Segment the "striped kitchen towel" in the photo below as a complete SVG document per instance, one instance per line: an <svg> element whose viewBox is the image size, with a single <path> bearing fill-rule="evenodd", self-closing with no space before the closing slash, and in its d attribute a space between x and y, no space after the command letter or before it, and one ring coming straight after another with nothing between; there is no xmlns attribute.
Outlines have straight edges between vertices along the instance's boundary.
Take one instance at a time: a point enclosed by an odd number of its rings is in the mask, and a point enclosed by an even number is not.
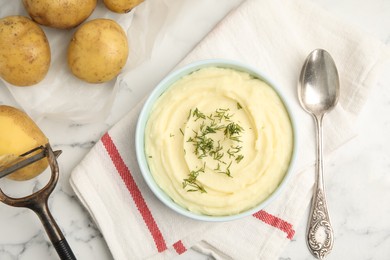
<svg viewBox="0 0 390 260"><path fill-rule="evenodd" d="M293 223L297 223L301 209L289 206L298 203L305 206L311 181L302 181L307 187L303 188L298 184L310 174L294 179L289 192L284 193L265 210L258 211L250 217L239 220L223 223L216 223L196 221L179 215L158 201L144 181L138 168L134 148L134 142L135 128L141 104L103 136L100 140L74 171L71 177L71 183L77 195L91 214L104 236L115 259L143 259L152 257L161 258L169 258L182 253L194 245L200 251L213 254L216 258L229 256L235 259L255 259L259 254L264 256L275 255L281 249L265 246L272 241L281 246L293 238L295 232ZM244 253L236 248L245 249Z"/></svg>
<svg viewBox="0 0 390 260"><path fill-rule="evenodd" d="M290 100L291 108L299 124L299 135L304 137L297 140L299 149L295 171L286 188L270 205L249 217L229 222L215 223L196 221L177 214L159 202L147 186L142 177L136 159L134 141L135 129L142 102L107 132L73 171L70 180L73 189L100 229L115 259L119 259L172 258L185 252L191 247L204 253L210 254L219 259L277 259L284 247L294 236L297 226L303 218L311 197L311 190L314 180L314 125L311 117L301 109L296 96L296 87L300 69L307 55L315 48L323 48L332 54L339 69L341 85L341 96L338 106L328 115L324 130L325 156L354 136L353 124L367 96L367 92L375 83L381 63L385 57L385 47L379 42L374 40L346 25L304 0L289 1L277 0L247 0L218 24L209 34L178 66L179 67L192 61L210 58L226 58L246 63L264 72L281 86L284 96Z"/></svg>

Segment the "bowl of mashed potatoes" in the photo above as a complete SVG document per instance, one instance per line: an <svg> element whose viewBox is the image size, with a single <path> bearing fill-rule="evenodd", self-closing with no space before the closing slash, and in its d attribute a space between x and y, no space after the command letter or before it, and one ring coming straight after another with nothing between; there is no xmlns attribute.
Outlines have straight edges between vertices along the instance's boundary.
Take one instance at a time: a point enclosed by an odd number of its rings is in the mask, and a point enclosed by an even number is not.
<svg viewBox="0 0 390 260"><path fill-rule="evenodd" d="M264 207L279 194L290 176L296 152L296 128L286 100L273 82L255 69L234 61L217 59L198 61L173 72L159 83L144 104L137 123L135 141L137 158L141 172L147 184L154 194L166 205L178 213L197 220L214 221L224 221L236 219L253 214Z"/></svg>

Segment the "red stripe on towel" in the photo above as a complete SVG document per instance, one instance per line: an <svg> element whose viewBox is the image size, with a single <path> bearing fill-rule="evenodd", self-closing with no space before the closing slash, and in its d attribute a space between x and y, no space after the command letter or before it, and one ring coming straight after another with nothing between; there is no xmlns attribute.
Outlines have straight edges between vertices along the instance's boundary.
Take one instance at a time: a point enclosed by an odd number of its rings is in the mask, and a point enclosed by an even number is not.
<svg viewBox="0 0 390 260"><path fill-rule="evenodd" d="M108 133L106 133L101 140L116 169L124 182L136 205L155 242L158 252L161 252L167 249L166 244L161 232L154 219L133 177L130 171L124 162L117 148Z"/></svg>
<svg viewBox="0 0 390 260"><path fill-rule="evenodd" d="M266 223L286 233L287 234L287 238L291 240L295 234L295 230L293 228L292 224L288 223L288 222L270 214L263 210L261 210L253 214L253 216Z"/></svg>
<svg viewBox="0 0 390 260"><path fill-rule="evenodd" d="M181 240L177 241L177 242L173 244L173 246L176 252L180 255L188 250L186 248L183 244Z"/></svg>

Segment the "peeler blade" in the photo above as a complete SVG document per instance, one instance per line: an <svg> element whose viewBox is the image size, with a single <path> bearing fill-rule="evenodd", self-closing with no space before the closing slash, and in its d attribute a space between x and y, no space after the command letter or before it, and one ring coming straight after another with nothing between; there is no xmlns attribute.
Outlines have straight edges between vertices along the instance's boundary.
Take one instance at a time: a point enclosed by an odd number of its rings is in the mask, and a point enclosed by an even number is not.
<svg viewBox="0 0 390 260"><path fill-rule="evenodd" d="M47 155L47 147L45 146L39 146L17 157L12 162L5 165L0 165L0 178L2 178L16 171L29 165L46 157ZM60 150L54 151L55 158L59 158L57 157L63 152ZM32 156L27 156L38 150L42 150L40 152ZM11 164L10 166L8 165Z"/></svg>

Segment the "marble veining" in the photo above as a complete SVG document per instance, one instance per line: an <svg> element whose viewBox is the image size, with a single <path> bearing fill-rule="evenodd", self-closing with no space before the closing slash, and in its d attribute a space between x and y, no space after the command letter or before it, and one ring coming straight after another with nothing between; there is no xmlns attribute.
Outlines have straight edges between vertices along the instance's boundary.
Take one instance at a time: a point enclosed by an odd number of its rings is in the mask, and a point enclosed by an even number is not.
<svg viewBox="0 0 390 260"><path fill-rule="evenodd" d="M388 90L390 85L390 75L388 72L373 89L357 123L357 136L325 159L327 200L335 235L334 247L327 259L339 259L384 260L390 258L390 205L389 201L390 195L390 94ZM72 170L96 143L102 135L130 109L136 104L147 90L134 91L144 86L127 84L123 81L110 116L104 122L86 123L77 123L43 118L38 122L43 131L48 135L53 148L63 150L62 155L58 159L60 167L60 180L49 201L50 210L74 251L79 259L109 260L113 259L101 234L89 215L79 202L69 184L68 179ZM59 259L36 215L28 209L14 208L0 203L0 260ZM370 33L386 44L390 45L390 1L376 0L369 1L361 0L312 0L331 13L342 17L353 25ZM225 0L225 7L221 9L221 2L217 0L208 1L210 10L208 19L204 18L203 25L181 36L182 41L176 49L182 54L201 39L195 39L194 35L204 35L212 24L216 23L216 16L221 17L242 0ZM306 246L306 219L297 227L296 234L278 260L305 260L313 259ZM45 183L50 174L46 173L34 180L17 184L8 180L0 180L0 187L14 196L21 196L40 189ZM181 58L173 57L171 61L163 62L167 56L158 57L164 69L154 68L157 76L147 80L157 82L159 75L170 71L166 64L173 65ZM15 101L0 81L0 104L16 105ZM213 259L191 250L177 258L180 259ZM193 1L194 9L187 16L194 15L202 9L198 1ZM11 9L0 10L0 17L6 16ZM178 5L182 0L171 0L169 4ZM135 78L144 76L141 68Z"/></svg>

